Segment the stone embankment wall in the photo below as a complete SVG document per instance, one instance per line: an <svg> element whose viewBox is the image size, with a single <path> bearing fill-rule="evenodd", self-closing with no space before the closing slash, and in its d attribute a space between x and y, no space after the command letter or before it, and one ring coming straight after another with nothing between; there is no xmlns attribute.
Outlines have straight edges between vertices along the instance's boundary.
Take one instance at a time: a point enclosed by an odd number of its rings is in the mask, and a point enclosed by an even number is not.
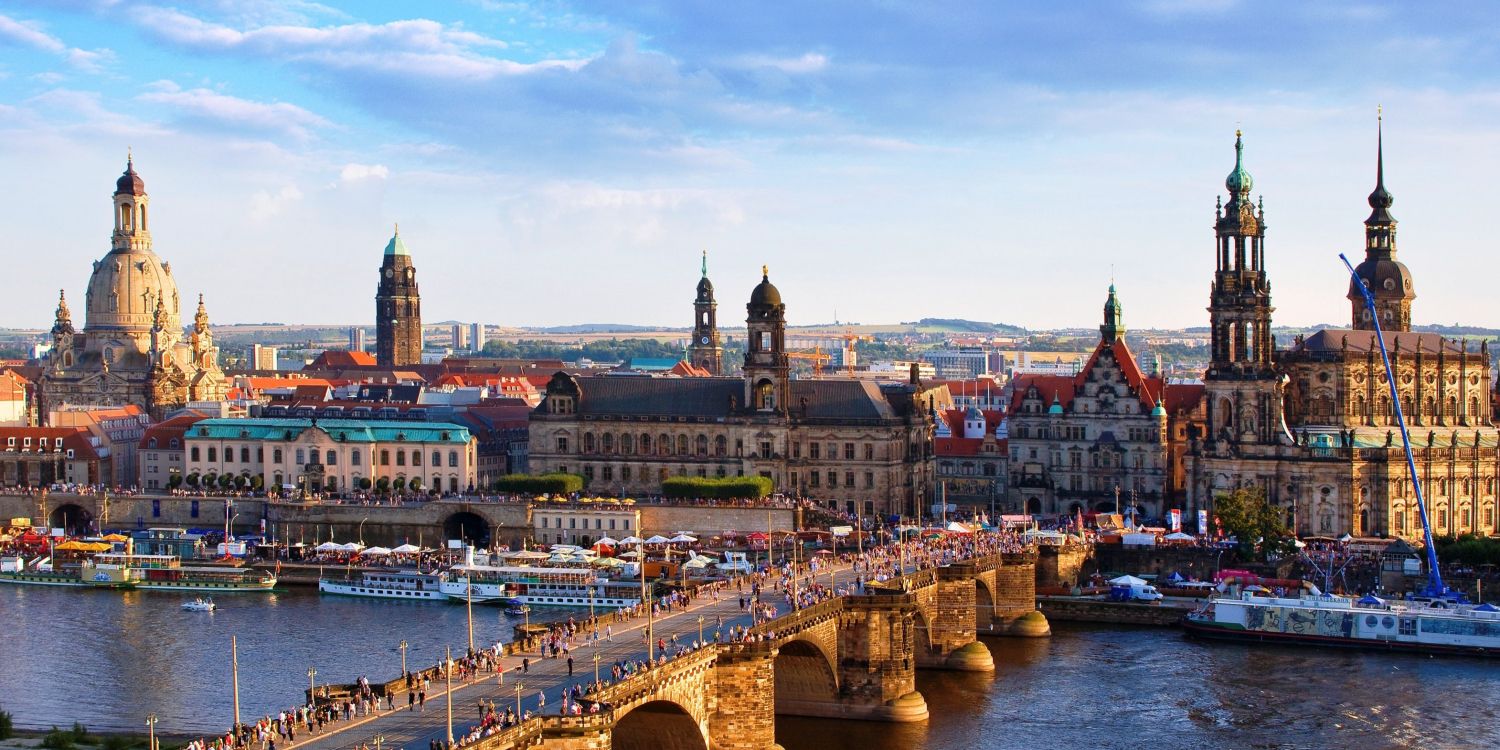
<svg viewBox="0 0 1500 750"><path fill-rule="evenodd" d="M1177 626L1184 615L1193 610L1191 606L1168 603L1164 604L1153 604L1105 601L1097 599L1081 599L1069 597L1037 596L1036 607L1051 621L1066 621L1159 626Z"/></svg>

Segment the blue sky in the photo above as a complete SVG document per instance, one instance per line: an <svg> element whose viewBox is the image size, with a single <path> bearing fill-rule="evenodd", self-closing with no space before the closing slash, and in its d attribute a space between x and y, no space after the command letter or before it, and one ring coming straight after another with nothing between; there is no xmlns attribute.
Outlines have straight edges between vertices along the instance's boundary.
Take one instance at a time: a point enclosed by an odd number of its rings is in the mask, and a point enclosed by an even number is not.
<svg viewBox="0 0 1500 750"><path fill-rule="evenodd" d="M1232 165L1234 129L1245 129L1247 165L1267 206L1267 254L1279 324L1343 323L1350 316L1337 252L1359 253L1374 169L1375 106L1385 105L1387 179L1401 224L1400 255L1416 276L1415 321L1500 325L1488 287L1500 268L1491 229L1493 175L1500 173L1500 13L1492 3L1401 4L1156 0L1060 3L866 2L305 2L301 0L13 0L0 5L0 126L10 187L0 210L12 247L11 273L0 275L0 325L46 327L59 286L81 299L91 261L108 251L109 194L130 146L153 199L153 237L187 295L205 291L215 321L367 322L381 251L397 221L417 263L426 317L529 326L602 321L689 326L699 252L707 249L724 321L736 320L763 263L784 294L792 323L960 317L1043 327L1095 325L1112 275L1131 327L1203 325L1212 265L1212 206Z"/></svg>

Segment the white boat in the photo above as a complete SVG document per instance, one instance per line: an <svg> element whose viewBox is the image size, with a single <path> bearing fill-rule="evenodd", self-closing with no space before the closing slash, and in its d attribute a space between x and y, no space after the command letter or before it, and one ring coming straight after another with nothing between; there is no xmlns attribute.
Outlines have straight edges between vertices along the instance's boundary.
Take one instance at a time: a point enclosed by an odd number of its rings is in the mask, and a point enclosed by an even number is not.
<svg viewBox="0 0 1500 750"><path fill-rule="evenodd" d="M1329 595L1309 595L1298 598L1259 597L1243 592L1239 597L1213 599L1183 620L1188 635L1213 639L1306 645L1336 646L1399 651L1500 656L1500 609L1488 604L1477 606L1440 601L1428 602L1389 602L1367 595L1357 600Z"/></svg>
<svg viewBox="0 0 1500 750"><path fill-rule="evenodd" d="M591 568L512 566L458 565L449 571L442 586L450 599L461 602L471 598L474 603L505 601L512 604L578 607L616 608L636 605L640 600L638 584L615 584Z"/></svg>
<svg viewBox="0 0 1500 750"><path fill-rule="evenodd" d="M721 562L716 563L715 566L720 571L731 574L750 574L753 570L753 566L748 562L746 553L740 552L725 551L723 555L725 559Z"/></svg>
<svg viewBox="0 0 1500 750"><path fill-rule="evenodd" d="M211 598L195 598L195 599L185 602L180 606L183 610L195 612L212 612L216 610L216 605Z"/></svg>
<svg viewBox="0 0 1500 750"><path fill-rule="evenodd" d="M421 573L416 571L384 570L361 570L353 578L320 578L318 584L319 591L327 594L413 601L442 601L448 598L442 587L444 575Z"/></svg>

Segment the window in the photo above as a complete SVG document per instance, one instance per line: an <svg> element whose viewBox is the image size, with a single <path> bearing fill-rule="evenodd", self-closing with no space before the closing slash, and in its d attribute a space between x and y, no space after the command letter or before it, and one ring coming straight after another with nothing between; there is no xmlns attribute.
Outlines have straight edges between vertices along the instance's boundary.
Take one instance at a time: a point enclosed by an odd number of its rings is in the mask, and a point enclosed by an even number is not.
<svg viewBox="0 0 1500 750"><path fill-rule="evenodd" d="M196 462L201 460L199 446L191 446L190 453L190 461ZM10 438L11 444L13 445L14 438Z"/></svg>
<svg viewBox="0 0 1500 750"><path fill-rule="evenodd" d="M867 442L864 446L865 461L874 461L874 445Z"/></svg>
<svg viewBox="0 0 1500 750"><path fill-rule="evenodd" d="M548 528L548 521L549 521L548 517L542 516L540 519L540 528L544 529Z"/></svg>
<svg viewBox="0 0 1500 750"><path fill-rule="evenodd" d="M390 466L390 451L387 449L382 449L380 453L380 466Z"/></svg>
<svg viewBox="0 0 1500 750"><path fill-rule="evenodd" d="M158 442L156 438L150 438L148 441L148 449L156 449L158 446Z"/></svg>
<svg viewBox="0 0 1500 750"><path fill-rule="evenodd" d="M865 485L866 489L875 489L875 477L873 472L865 472Z"/></svg>
<svg viewBox="0 0 1500 750"><path fill-rule="evenodd" d="M815 460L820 459L821 451L821 444L814 442L809 443L809 458Z"/></svg>
<svg viewBox="0 0 1500 750"><path fill-rule="evenodd" d="M337 465L337 456L334 450L327 450L325 457L325 463L330 466Z"/></svg>
<svg viewBox="0 0 1500 750"><path fill-rule="evenodd" d="M250 463L249 452L249 446L245 446L240 448L240 463Z"/></svg>
<svg viewBox="0 0 1500 750"><path fill-rule="evenodd" d="M565 436L560 436L556 438L556 451L560 453L564 453L568 452L568 438Z"/></svg>
<svg viewBox="0 0 1500 750"><path fill-rule="evenodd" d="M177 438L172 438L169 442L169 449L175 450L181 448L180 440Z"/></svg>
<svg viewBox="0 0 1500 750"><path fill-rule="evenodd" d="M605 466L602 470L602 480L609 481L613 480L613 466Z"/></svg>
<svg viewBox="0 0 1500 750"><path fill-rule="evenodd" d="M855 456L855 448L853 443L844 443L844 459L852 461Z"/></svg>
<svg viewBox="0 0 1500 750"><path fill-rule="evenodd" d="M793 459L800 459L802 451L800 442L793 442L791 446L791 454Z"/></svg>
<svg viewBox="0 0 1500 750"><path fill-rule="evenodd" d="M810 486L816 488L820 486L820 479L821 475L815 471L813 472L809 472Z"/></svg>
<svg viewBox="0 0 1500 750"><path fill-rule="evenodd" d="M207 459L209 462L213 462L217 461L217 448L214 446L209 446L207 450Z"/></svg>
<svg viewBox="0 0 1500 750"><path fill-rule="evenodd" d="M396 457L396 466L406 466L406 455L405 451L397 450L395 455Z"/></svg>
<svg viewBox="0 0 1500 750"><path fill-rule="evenodd" d="M716 437L714 443L714 453L716 457L725 457L727 452L727 439L722 435Z"/></svg>
<svg viewBox="0 0 1500 750"><path fill-rule="evenodd" d="M449 451L449 467L453 467L455 468L459 466L459 455L457 451Z"/></svg>
<svg viewBox="0 0 1500 750"><path fill-rule="evenodd" d="M584 475L586 479L592 481L595 474L593 466L584 466Z"/></svg>
<svg viewBox="0 0 1500 750"><path fill-rule="evenodd" d="M616 520L612 518L609 520L609 524L608 528L611 530L615 530L616 526Z"/></svg>
<svg viewBox="0 0 1500 750"><path fill-rule="evenodd" d="M295 463L300 466L305 464L306 454L304 448L297 448L295 451ZM212 460L212 456L210 456L210 460Z"/></svg>
<svg viewBox="0 0 1500 750"><path fill-rule="evenodd" d="M351 463L356 466L360 466L362 458L361 452L358 448L351 451Z"/></svg>
<svg viewBox="0 0 1500 750"><path fill-rule="evenodd" d="M829 488L837 488L837 472L833 471L827 471L827 483Z"/></svg>

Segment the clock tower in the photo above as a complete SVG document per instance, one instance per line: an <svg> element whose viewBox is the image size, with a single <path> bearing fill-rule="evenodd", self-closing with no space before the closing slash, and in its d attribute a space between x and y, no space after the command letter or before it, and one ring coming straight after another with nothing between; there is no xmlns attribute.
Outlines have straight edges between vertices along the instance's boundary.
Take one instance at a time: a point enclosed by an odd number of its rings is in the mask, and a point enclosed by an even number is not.
<svg viewBox="0 0 1500 750"><path fill-rule="evenodd" d="M379 366L390 368L420 364L423 342L420 312L420 297L411 258L397 228L393 236L385 248L376 300L377 362Z"/></svg>
<svg viewBox="0 0 1500 750"><path fill-rule="evenodd" d="M716 322L716 303L711 282L707 276L706 261L706 250L702 260L701 277L697 287L695 303L695 322L688 350L689 363L693 365L707 370L711 375L718 376L723 374L723 348Z"/></svg>

